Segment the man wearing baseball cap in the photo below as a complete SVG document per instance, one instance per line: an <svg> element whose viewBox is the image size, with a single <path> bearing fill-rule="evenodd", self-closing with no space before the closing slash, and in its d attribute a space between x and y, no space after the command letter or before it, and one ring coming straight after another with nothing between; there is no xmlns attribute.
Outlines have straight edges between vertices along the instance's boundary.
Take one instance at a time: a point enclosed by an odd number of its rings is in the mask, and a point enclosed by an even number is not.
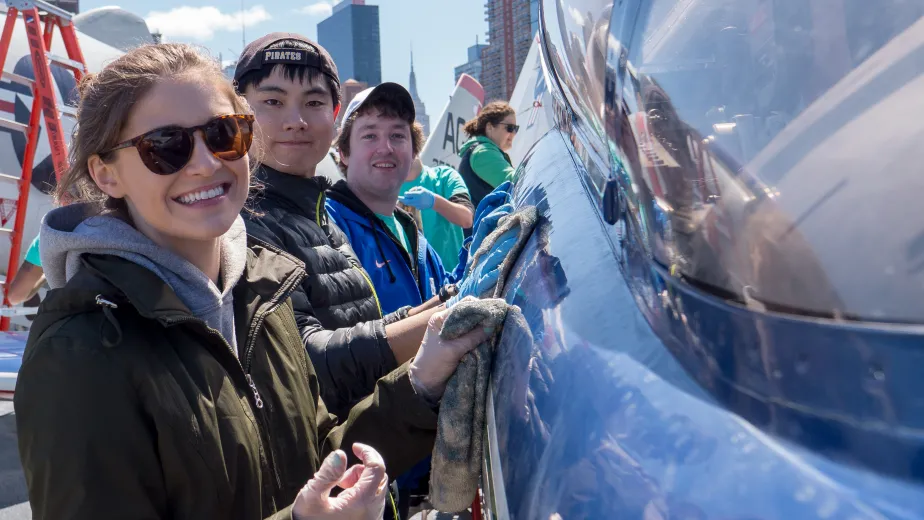
<svg viewBox="0 0 924 520"><path fill-rule="evenodd" d="M448 278L438 254L425 238L411 215L396 207L401 188L424 143L423 129L417 121L413 99L404 87L395 83L383 83L358 93L345 110L336 142L340 158L339 166L345 177L328 191L327 209L331 218L347 236L362 264L371 277L384 312L390 312L406 306L419 306L442 295L445 300L454 292L454 286L446 284ZM399 477L399 516L405 517L411 504L410 495L425 495L429 465L427 460Z"/></svg>
<svg viewBox="0 0 924 520"><path fill-rule="evenodd" d="M384 312L388 313L405 306L418 306L438 295L448 279L439 256L420 231L413 217L396 206L401 188L413 163L424 143L422 126L417 123L413 99L404 87L396 83L384 83L357 94L345 111L336 143L340 157L340 168L346 177L328 191L328 214L345 233L376 288Z"/></svg>
<svg viewBox="0 0 924 520"><path fill-rule="evenodd" d="M252 210L244 213L249 234L304 261L307 276L291 296L299 330L317 373L321 395L330 412L342 417L357 402L373 392L376 381L413 357L419 348L429 318L438 308L423 310L412 309L383 315L376 291L342 231L327 217L324 192L330 182L314 173L327 152L335 135L335 118L340 109L340 82L335 64L325 49L299 34L273 32L247 45L237 64L234 77L237 88L254 110L259 130L255 133L254 156L258 161L256 179L264 185Z"/></svg>

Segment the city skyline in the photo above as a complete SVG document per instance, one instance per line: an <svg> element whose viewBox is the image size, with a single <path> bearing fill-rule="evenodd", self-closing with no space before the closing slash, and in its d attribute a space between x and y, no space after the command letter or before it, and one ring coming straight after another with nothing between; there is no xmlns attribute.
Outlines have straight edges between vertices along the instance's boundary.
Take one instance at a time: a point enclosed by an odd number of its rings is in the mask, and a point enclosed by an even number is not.
<svg viewBox="0 0 924 520"><path fill-rule="evenodd" d="M442 2L427 0L377 0L367 2L380 7L382 81L393 81L407 86L410 70L408 55L413 45L414 63L420 97L432 115L441 112L454 85L454 67L466 61L466 50L478 40L486 41L486 24L481 0L465 0ZM80 0L80 10L85 11L99 7L117 5L144 18L150 30L162 33L165 41L185 42L201 45L228 64L236 59L242 47L242 39L249 41L263 34L276 31L297 32L317 41L317 24L333 12L333 3L326 0L278 0L273 3L247 0L243 7L239 0L203 2L191 0L161 0L155 8L146 0Z"/></svg>
<svg viewBox="0 0 924 520"><path fill-rule="evenodd" d="M481 83L482 68L483 70L482 57L483 51L489 46L486 44L479 43L477 38L476 43L467 49L467 55L468 61L461 65L454 67L455 79L457 83L462 74L467 74Z"/></svg>
<svg viewBox="0 0 924 520"><path fill-rule="evenodd" d="M328 51L336 64L341 84L350 79L377 86L382 80L379 5L366 5L365 0L344 0L333 7L332 14L317 24L318 43Z"/></svg>
<svg viewBox="0 0 924 520"><path fill-rule="evenodd" d="M425 103L421 100L419 95L414 67L413 49L411 52L410 58L411 68L408 83L408 88L414 102L417 121L423 126L425 136L429 136L430 132L430 119L429 115L426 111Z"/></svg>
<svg viewBox="0 0 924 520"><path fill-rule="evenodd" d="M480 81L485 90L485 102L496 100L509 100L529 50L533 37L538 29L539 0L485 0L484 9L488 27L488 47L482 50L481 76Z"/></svg>

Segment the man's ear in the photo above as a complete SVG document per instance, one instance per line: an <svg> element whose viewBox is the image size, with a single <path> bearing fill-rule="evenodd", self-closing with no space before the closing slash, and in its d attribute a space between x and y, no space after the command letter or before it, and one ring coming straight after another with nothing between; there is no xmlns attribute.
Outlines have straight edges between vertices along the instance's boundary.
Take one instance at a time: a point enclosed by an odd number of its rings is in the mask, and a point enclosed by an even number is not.
<svg viewBox="0 0 924 520"><path fill-rule="evenodd" d="M338 153L340 162L346 167L348 167L349 159L348 155L345 154L343 150L338 148Z"/></svg>
<svg viewBox="0 0 924 520"><path fill-rule="evenodd" d="M104 162L96 153L87 160L87 166L90 174L93 180L104 193L113 198L123 198L125 194L124 186L122 185L120 177L113 166Z"/></svg>

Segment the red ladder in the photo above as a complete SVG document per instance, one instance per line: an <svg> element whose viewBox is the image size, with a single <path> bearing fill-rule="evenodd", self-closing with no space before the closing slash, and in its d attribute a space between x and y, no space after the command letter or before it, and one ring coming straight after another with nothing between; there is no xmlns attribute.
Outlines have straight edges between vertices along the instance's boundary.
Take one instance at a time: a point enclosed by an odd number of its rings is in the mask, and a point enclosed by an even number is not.
<svg viewBox="0 0 924 520"><path fill-rule="evenodd" d="M17 182L19 191L13 228L0 228L0 233L9 233L11 242L6 279L10 283L15 276L18 268L34 158L40 130L40 115L44 114L45 130L49 140L53 165L58 179L67 166L67 150L60 120L61 114L76 117L74 108L58 105L50 64L55 63L72 71L79 82L86 70L85 62L77 40L71 13L42 0L6 0L7 14L0 41L0 71L3 71L13 35L15 23L21 14L24 21L35 77L34 81L13 73L2 72L2 78L30 87L33 94L33 102L28 125L5 119L0 119L0 126L25 133L27 140L20 177L0 173L0 180ZM68 57L58 57L49 53L55 26L59 28ZM5 331L9 329L10 317L4 315L0 320L0 330ZM10 307L7 295L9 283L5 283L3 289L3 306Z"/></svg>

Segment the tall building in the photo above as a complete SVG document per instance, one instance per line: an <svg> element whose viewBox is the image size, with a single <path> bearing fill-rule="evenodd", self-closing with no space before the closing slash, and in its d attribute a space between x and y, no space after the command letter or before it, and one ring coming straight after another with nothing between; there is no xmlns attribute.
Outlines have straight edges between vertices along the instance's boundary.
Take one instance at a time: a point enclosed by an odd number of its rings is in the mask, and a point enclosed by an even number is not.
<svg viewBox="0 0 924 520"><path fill-rule="evenodd" d="M343 107L347 107L357 94L368 88L368 84L364 82L360 82L354 79L349 79L341 84L341 90L342 97L341 106ZM345 110L341 110L336 121L338 129Z"/></svg>
<svg viewBox="0 0 924 520"><path fill-rule="evenodd" d="M485 101L498 100L508 100L514 88L519 73L524 63L532 41L533 36L538 28L539 13L538 8L538 0L486 0L485 10L486 20L489 26L488 33L489 46L482 51L483 68L481 82L485 89Z"/></svg>
<svg viewBox="0 0 924 520"><path fill-rule="evenodd" d="M429 120L424 103L420 98L417 90L416 75L414 70L413 55L413 51L411 51L411 65L409 79L409 91L415 104L416 119L423 127L425 136L429 136L429 131L430 127Z"/></svg>
<svg viewBox="0 0 924 520"><path fill-rule="evenodd" d="M468 48L468 60L465 64L455 67L455 81L457 82L462 74L468 74L481 83L482 65L482 51L489 46L485 44L479 44L476 36L476 44Z"/></svg>
<svg viewBox="0 0 924 520"><path fill-rule="evenodd" d="M319 44L328 50L337 66L341 84L351 78L371 85L381 84L381 64L379 18L379 6L367 5L365 0L344 0L334 6L332 15L318 24L317 28Z"/></svg>

